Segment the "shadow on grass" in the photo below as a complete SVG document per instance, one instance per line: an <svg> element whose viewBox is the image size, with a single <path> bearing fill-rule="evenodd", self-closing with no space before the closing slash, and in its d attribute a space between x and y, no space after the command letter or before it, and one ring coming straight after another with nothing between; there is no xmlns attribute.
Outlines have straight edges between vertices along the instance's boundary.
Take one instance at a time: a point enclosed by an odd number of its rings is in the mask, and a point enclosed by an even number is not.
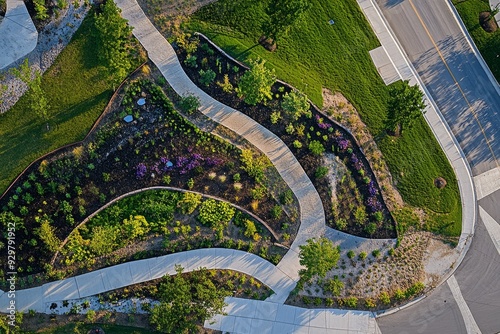
<svg viewBox="0 0 500 334"><path fill-rule="evenodd" d="M70 106L68 109L64 110L57 114L53 122L58 125L62 125L72 120L76 117L86 114L89 110L94 108L98 105L104 101L104 103L109 100L112 95L112 91L108 89L95 96L88 98ZM83 131L80 127L79 132ZM99 115L102 111L100 109Z"/></svg>

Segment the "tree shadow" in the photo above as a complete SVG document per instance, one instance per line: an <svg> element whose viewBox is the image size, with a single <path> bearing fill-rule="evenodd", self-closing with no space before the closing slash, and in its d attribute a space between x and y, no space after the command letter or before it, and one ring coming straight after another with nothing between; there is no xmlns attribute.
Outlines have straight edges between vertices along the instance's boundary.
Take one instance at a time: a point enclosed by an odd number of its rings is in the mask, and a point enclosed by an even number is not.
<svg viewBox="0 0 500 334"><path fill-rule="evenodd" d="M429 92L459 143L474 172L495 166L495 157L500 159L500 112L497 107L500 103L500 97L486 75L477 58L470 48L464 36L450 36L436 43L445 60L444 62L434 47L428 50L415 59L413 63L418 73L423 80Z"/></svg>
<svg viewBox="0 0 500 334"><path fill-rule="evenodd" d="M390 9L399 5L405 1L403 0L377 0L377 2L379 5L379 6Z"/></svg>
<svg viewBox="0 0 500 334"><path fill-rule="evenodd" d="M243 57L246 59L251 50L261 45L258 43L257 43L241 52L237 53L236 54L235 50L230 50L233 52L234 56L236 59L240 59Z"/></svg>

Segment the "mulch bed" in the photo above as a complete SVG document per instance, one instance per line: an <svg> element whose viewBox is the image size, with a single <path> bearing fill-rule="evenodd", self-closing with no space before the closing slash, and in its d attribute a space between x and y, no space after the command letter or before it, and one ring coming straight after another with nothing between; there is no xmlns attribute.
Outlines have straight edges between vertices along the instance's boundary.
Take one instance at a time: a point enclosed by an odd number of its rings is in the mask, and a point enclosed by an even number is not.
<svg viewBox="0 0 500 334"><path fill-rule="evenodd" d="M317 179L314 175L317 167L321 165L321 157L312 155L306 145L298 149L293 146L293 142L298 138L296 134L287 134L285 122L280 121L273 125L269 117L273 111L280 110L281 97L293 89L287 85L277 81L272 87L273 100L253 106L247 104L234 93L227 93L215 82L223 82L226 74L233 86L237 88L237 83L246 70L244 66L230 59L206 42L203 36L200 36L200 46L191 54L197 58L197 67L187 66L185 62L188 54L173 44L183 68L192 81L213 98L247 115L280 137L293 153L313 182L323 202L327 222L331 227L336 227L332 211L331 190L327 182L323 179ZM366 201L370 198L374 198L377 210L383 213L384 223L377 223L377 231L371 235L366 232L363 226L357 224L351 219L345 232L359 236L375 238L396 238L395 223L383 200L375 177L367 161L350 133L336 123L326 121L325 115L321 114L318 109L311 105L313 117L307 118L303 116L298 120L305 125L306 133L310 128L311 140L323 141L322 136L327 135L326 152L331 152L332 145L336 147L333 153L346 163L356 181L357 186ZM216 74L216 79L208 86L200 83L199 69L207 70L212 69ZM329 123L334 131L327 131L319 126L317 118L321 118L321 122ZM365 178L372 180L377 190L375 194L371 193ZM339 149L338 143L345 139L348 143L346 149ZM363 176L358 173L360 167L366 172ZM345 215L353 217L354 212L347 212ZM356 169L353 159L358 160ZM371 212L369 207L366 212Z"/></svg>

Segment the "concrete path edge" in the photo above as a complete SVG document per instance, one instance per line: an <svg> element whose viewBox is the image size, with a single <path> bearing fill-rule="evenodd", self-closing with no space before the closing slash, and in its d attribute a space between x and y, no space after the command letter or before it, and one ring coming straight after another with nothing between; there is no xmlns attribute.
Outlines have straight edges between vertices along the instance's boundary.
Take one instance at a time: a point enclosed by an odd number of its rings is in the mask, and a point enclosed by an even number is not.
<svg viewBox="0 0 500 334"><path fill-rule="evenodd" d="M382 13L380 8L373 0L369 0L377 12L379 17L383 20L383 24L402 55L414 78L430 103L424 116L434 135L448 159L456 174L462 203L462 232L457 247L460 251L460 255L454 265L453 269L446 275L442 279L434 288L438 287L445 282L452 276L463 260L470 246L474 233L477 216L478 207L471 169L459 144L426 87L421 80L395 35ZM380 317L391 314L411 306L417 302L424 299L423 297L396 308L386 310L377 312L375 316ZM437 117L439 122L434 125L431 121L431 117ZM454 159L452 157L458 154L458 157ZM441 129L437 128L441 124ZM467 35L466 31L463 32Z"/></svg>

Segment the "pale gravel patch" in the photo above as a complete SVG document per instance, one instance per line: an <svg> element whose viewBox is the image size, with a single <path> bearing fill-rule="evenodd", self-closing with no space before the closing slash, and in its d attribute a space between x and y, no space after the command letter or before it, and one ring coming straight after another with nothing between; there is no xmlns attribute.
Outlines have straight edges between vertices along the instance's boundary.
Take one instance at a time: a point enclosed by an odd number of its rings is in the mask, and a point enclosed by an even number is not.
<svg viewBox="0 0 500 334"><path fill-rule="evenodd" d="M337 199L337 191L336 191L338 183L347 172L347 167L341 162L339 158L332 153L328 153L323 155L322 161L322 165L328 167L328 171L327 178L329 184L329 188L331 191L331 199L332 203L336 203Z"/></svg>
<svg viewBox="0 0 500 334"><path fill-rule="evenodd" d="M33 51L27 55L32 73L38 70L43 73L51 66L59 54L68 44L88 12L89 7L85 6L83 1L79 0L80 7L76 8L70 3L67 9L60 12L59 18L47 24L39 34L37 45ZM17 67L26 59L24 58L17 61L0 71L0 85L4 85L8 88L0 96L1 103L0 106L0 114L9 110L27 90L27 86L20 80L16 78L10 73L10 69Z"/></svg>
<svg viewBox="0 0 500 334"><path fill-rule="evenodd" d="M45 306L45 312L43 313L61 315L70 314L72 310L76 310L78 314L86 314L89 310L100 311L104 310L121 313L134 314L146 314L150 313L143 309L142 305L149 305L151 306L159 304L159 302L149 298L141 298L133 297L126 299L117 300L116 302L101 301L97 295L84 298L67 300L68 305L64 307L63 301L53 302L47 302ZM88 301L88 306L86 309L83 305ZM56 305L55 309L50 307Z"/></svg>
<svg viewBox="0 0 500 334"><path fill-rule="evenodd" d="M435 287L441 280L441 279L453 269L455 263L460 255L460 253L457 249L450 246L437 239L431 238L430 237L428 246L424 253L423 263L425 274L424 285Z"/></svg>

